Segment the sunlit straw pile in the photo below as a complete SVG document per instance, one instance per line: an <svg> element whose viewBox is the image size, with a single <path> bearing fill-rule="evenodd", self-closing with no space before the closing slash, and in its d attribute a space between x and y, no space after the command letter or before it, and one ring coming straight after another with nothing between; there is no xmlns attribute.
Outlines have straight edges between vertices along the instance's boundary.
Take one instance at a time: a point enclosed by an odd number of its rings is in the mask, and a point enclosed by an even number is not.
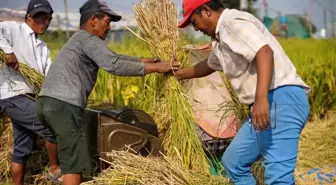
<svg viewBox="0 0 336 185"><path fill-rule="evenodd" d="M296 172L297 179L299 179L299 185L310 185L323 183L328 184L328 182L331 184L336 184L336 113L331 111L329 119L325 120L319 120L312 122L307 123L300 138L299 151ZM319 171L321 178L319 178L315 175L318 173L309 173L314 167Z"/></svg>
<svg viewBox="0 0 336 185"><path fill-rule="evenodd" d="M169 158L165 157L161 158L151 157L143 157L136 155L129 153L131 152L122 151L120 152L114 151L108 155L110 158L110 163L112 167L104 172L98 177L93 181L84 184L98 184L121 185L127 184L131 185L201 185L223 185L228 184L228 180L220 177L213 177L206 175L187 170L182 166L173 161Z"/></svg>
<svg viewBox="0 0 336 185"><path fill-rule="evenodd" d="M1 182L6 181L9 179L10 179L10 173L9 175L10 169L10 164L11 156L13 148L13 143L12 126L8 124L10 124L9 120L6 119L8 118L3 117L0 122L1 126L4 130L1 131L0 140L0 180Z"/></svg>
<svg viewBox="0 0 336 185"><path fill-rule="evenodd" d="M12 126L9 120L4 120L4 117L0 124L5 124L5 130L2 131L0 137L0 182L11 182L10 169L11 160L13 148L13 131ZM26 183L42 184L46 185L51 183L47 182L45 178L42 173L45 169L48 164L48 159L47 154L45 150L37 150L39 151L34 151L29 159L26 167L25 180ZM37 143L37 146L43 144L44 143Z"/></svg>

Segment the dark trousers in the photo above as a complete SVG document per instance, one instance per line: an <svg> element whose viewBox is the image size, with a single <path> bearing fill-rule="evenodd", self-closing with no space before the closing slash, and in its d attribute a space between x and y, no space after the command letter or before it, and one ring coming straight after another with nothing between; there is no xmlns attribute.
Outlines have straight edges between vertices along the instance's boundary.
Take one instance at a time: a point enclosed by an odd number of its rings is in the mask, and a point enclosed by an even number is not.
<svg viewBox="0 0 336 185"><path fill-rule="evenodd" d="M13 162L21 164L25 164L31 154L35 144L37 136L43 136L47 140L52 143L56 143L56 139L50 130L44 125L39 120L37 116L36 109L36 103L33 99L26 95L21 95L6 99L0 100L0 112L4 112L8 116L11 118L13 127L14 141L14 149L12 157Z"/></svg>
<svg viewBox="0 0 336 185"><path fill-rule="evenodd" d="M84 128L85 128L84 117L84 110L81 108L56 99L49 97L43 96L38 98L37 105L37 112L40 119L43 123L49 126L55 135L57 140L59 161L62 174L74 174L86 172L90 173L92 169L90 153Z"/></svg>

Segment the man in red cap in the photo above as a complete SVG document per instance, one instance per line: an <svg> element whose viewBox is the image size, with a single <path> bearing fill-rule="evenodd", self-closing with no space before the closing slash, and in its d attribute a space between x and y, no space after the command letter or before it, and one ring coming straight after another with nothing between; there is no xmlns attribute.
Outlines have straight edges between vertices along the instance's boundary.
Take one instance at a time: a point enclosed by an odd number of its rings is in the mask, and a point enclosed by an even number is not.
<svg viewBox="0 0 336 185"><path fill-rule="evenodd" d="M307 96L310 89L297 74L294 66L278 42L262 23L255 17L249 13L231 9L225 9L219 0L183 0L184 17L178 26L183 28L191 24L195 30L211 37L213 50L208 59L188 68L181 69L174 74L179 79L186 79L204 77L216 71L223 71L225 75L230 81L239 98L240 102L249 106L251 115L245 122L232 142L223 155L222 162L228 175L236 185L252 185L257 184L250 170L252 164L260 158L264 159L266 185L291 185L295 184L294 175L300 134L306 123L309 113L309 105Z"/></svg>

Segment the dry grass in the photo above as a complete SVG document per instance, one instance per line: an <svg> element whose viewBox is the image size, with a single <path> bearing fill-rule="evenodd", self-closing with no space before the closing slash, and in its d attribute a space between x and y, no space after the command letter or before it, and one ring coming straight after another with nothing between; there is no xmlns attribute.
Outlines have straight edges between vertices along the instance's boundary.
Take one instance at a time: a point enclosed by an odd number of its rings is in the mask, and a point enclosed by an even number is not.
<svg viewBox="0 0 336 185"><path fill-rule="evenodd" d="M13 148L13 143L12 128L9 123L10 123L7 119L3 119L4 122L0 123L1 124L6 125L4 130L1 134L0 139L0 180L3 181L8 181L10 178L10 173L9 175L10 169L10 164L11 156Z"/></svg>
<svg viewBox="0 0 336 185"><path fill-rule="evenodd" d="M300 185L310 185L322 183L326 183L336 184L336 173L335 175L336 169L336 112L331 112L328 120L319 120L307 123L306 127L304 129L300 139L298 159L296 173L297 178ZM334 174L334 179L329 179L329 181L320 181L316 179L316 173L306 174L314 168L320 172L324 178L328 179L329 177L325 176L325 174L332 173Z"/></svg>
<svg viewBox="0 0 336 185"><path fill-rule="evenodd" d="M12 151L13 151L13 132L11 124L8 120L3 120L0 124L6 125L5 130L1 133L0 140L0 182L11 182L10 167ZM53 183L48 182L43 175L42 172L45 171L46 167L48 164L48 159L47 154L45 150L41 150L37 151L34 151L31 156L27 163L26 170L25 178L25 182L31 184L37 184L50 185Z"/></svg>
<svg viewBox="0 0 336 185"><path fill-rule="evenodd" d="M199 185L203 184L220 185L224 185L229 183L228 180L221 177L208 176L203 174L197 173L188 170L182 166L165 156L161 157L143 157L136 155L130 153L130 152L123 151L119 152L115 151L107 155L110 157L110 163L113 168L108 169L93 181L84 184L98 184L121 185L182 185Z"/></svg>
<svg viewBox="0 0 336 185"><path fill-rule="evenodd" d="M322 168L328 165L332 165L336 166L336 113L331 113L329 119L325 120L319 120L312 122L308 122L304 129L300 139L298 159L297 168Z"/></svg>

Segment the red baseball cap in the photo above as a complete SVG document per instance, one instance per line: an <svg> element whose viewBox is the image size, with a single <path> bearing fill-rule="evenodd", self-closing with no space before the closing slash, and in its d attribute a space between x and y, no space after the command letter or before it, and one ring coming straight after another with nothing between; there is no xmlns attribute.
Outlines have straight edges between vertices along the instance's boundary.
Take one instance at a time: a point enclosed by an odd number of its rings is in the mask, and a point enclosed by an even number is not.
<svg viewBox="0 0 336 185"><path fill-rule="evenodd" d="M211 1L212 0L183 0L183 6L182 4L183 10L183 19L179 22L178 27L180 28L184 28L190 24L190 20L189 19L191 15L196 9L202 5Z"/></svg>

